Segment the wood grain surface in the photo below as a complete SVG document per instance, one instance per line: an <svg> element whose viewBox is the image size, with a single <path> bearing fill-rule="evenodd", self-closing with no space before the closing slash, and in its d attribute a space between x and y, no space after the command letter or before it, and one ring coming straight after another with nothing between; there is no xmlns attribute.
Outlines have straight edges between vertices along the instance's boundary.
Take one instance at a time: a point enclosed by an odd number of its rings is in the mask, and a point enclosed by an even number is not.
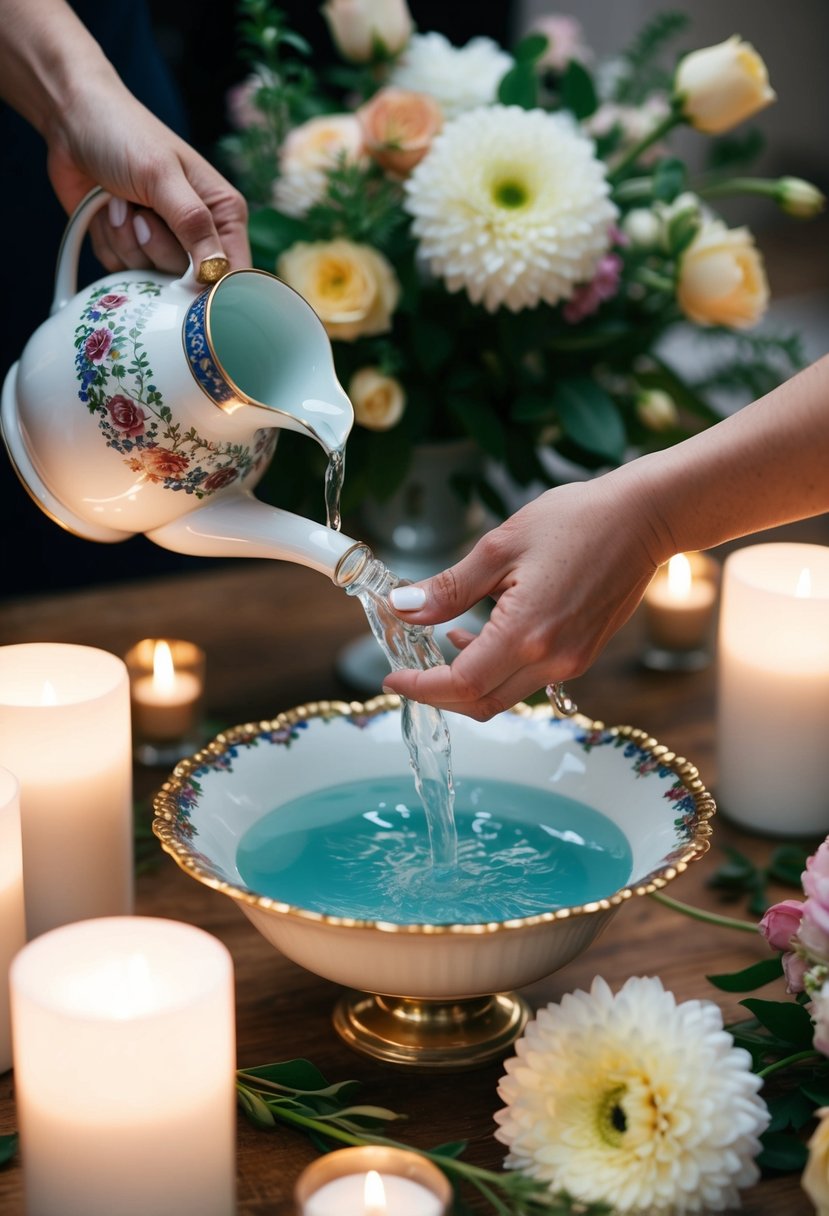
<svg viewBox="0 0 829 1216"><path fill-rule="evenodd" d="M342 645L367 629L361 607L317 573L282 563L237 561L219 564L205 572L0 603L0 644L45 640L95 645L121 655L144 636L184 637L206 650L208 711L213 729L271 717L282 710L318 698L356 697L336 673L336 656ZM194 923L217 935L231 950L236 970L238 1065L242 1067L300 1056L312 1059L330 1080L361 1078L364 1101L392 1107L409 1115L401 1138L421 1147L468 1137L468 1160L498 1169L504 1150L492 1137L501 1063L454 1076L420 1074L369 1061L351 1051L335 1034L330 1018L339 989L286 960L260 936L231 900L191 879L150 842L151 865L138 877L136 912ZM535 1009L602 974L615 988L631 975L658 975L679 999L704 998L719 1002L727 1018L738 1016L737 1001L707 984L706 975L732 970L768 956L765 943L746 934L698 924L642 896L624 906L598 941L579 959L522 992ZM640 664L641 625L638 613L616 636L591 669L568 689L584 712L606 723L638 725L697 766L703 781L716 797L715 665L696 673L672 675L645 671ZM242 1216L292 1216L291 1191L298 1173L316 1154L310 1143L292 1130L257 1131L240 1117L238 1131L238 1213ZM777 842L737 831L721 810L715 818L712 850L669 887L668 893L687 902L743 916L743 906L723 905L708 883L729 843L758 860L767 858ZM743 1195L747 1216L802 1216L813 1211L795 1176L770 1176ZM0 1214L23 1216L22 1167L19 1157L0 1172ZM755 537L829 542L829 518ZM151 799L167 772L137 768L134 789L148 823ZM15 1128L13 1073L0 1076L0 1133ZM483 1213L489 1209L472 1199L472 1210Z"/></svg>

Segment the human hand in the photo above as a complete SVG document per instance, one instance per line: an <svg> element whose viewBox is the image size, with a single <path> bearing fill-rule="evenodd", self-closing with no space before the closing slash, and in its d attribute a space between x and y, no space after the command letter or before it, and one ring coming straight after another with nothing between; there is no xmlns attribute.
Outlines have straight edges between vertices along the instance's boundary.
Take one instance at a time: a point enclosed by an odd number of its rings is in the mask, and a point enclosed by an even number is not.
<svg viewBox="0 0 829 1216"><path fill-rule="evenodd" d="M206 258L226 256L232 269L248 267L251 261L247 232L247 206L242 196L219 172L140 103L113 74L93 78L65 109L56 114L46 130L49 175L56 194L70 214L92 187L101 186L113 196L110 206L97 214L90 225L90 237L97 258L107 270L156 268L173 274L186 271L189 255L196 270Z"/></svg>
<svg viewBox="0 0 829 1216"><path fill-rule="evenodd" d="M613 481L610 476L589 482L566 485L543 494L488 534L456 565L428 579L391 593L393 610L409 623L424 625L450 620L489 595L497 602L478 636L461 629L450 631L448 637L462 652L449 664L426 670L397 670L384 680L386 690L484 721L548 684L566 681L583 673L637 606L658 564L664 559L655 533L643 522L645 513L633 511L628 479ZM395 601L416 599L418 587L425 593L423 606L403 609Z"/></svg>

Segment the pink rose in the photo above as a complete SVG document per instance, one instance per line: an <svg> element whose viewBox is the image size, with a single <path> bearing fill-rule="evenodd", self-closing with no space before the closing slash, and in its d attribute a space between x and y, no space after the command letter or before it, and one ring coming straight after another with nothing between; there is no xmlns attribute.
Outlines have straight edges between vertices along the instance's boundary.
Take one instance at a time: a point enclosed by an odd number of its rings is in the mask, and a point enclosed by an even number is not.
<svg viewBox="0 0 829 1216"><path fill-rule="evenodd" d="M423 93L388 87L380 90L356 112L361 125L366 148L374 160L384 169L402 177L409 173L428 151L435 136L442 126L442 111L433 97Z"/></svg>
<svg viewBox="0 0 829 1216"><path fill-rule="evenodd" d="M88 359L94 363L101 363L111 348L113 337L112 332L107 328L99 328L89 335L84 345L84 351Z"/></svg>
<svg viewBox="0 0 829 1216"><path fill-rule="evenodd" d="M216 470L207 477L203 483L202 488L208 492L213 492L228 485L238 478L238 470L229 466L225 466Z"/></svg>
<svg viewBox="0 0 829 1216"><path fill-rule="evenodd" d="M179 477L186 473L189 463L188 458L181 454L159 447L145 449L142 453L138 465L152 481Z"/></svg>
<svg viewBox="0 0 829 1216"><path fill-rule="evenodd" d="M814 998L811 1004L810 1011L815 1027L813 1042L814 1047L825 1055L829 1055L829 984L824 984L821 990Z"/></svg>
<svg viewBox="0 0 829 1216"><path fill-rule="evenodd" d="M816 919L815 914L818 910L813 900L807 900L804 906L803 915L797 935L798 940L811 959L829 963L829 934L822 924Z"/></svg>
<svg viewBox="0 0 829 1216"><path fill-rule="evenodd" d="M124 395L116 395L107 401L107 407L113 426L124 433L126 437L133 438L144 433L144 423L148 417L137 403Z"/></svg>
<svg viewBox="0 0 829 1216"><path fill-rule="evenodd" d="M585 64L592 60L592 52L584 41L582 25L574 17L564 14L551 14L546 16L541 16L533 23L531 32L541 34L547 37L548 45L537 66L562 72L572 60Z"/></svg>
<svg viewBox="0 0 829 1216"><path fill-rule="evenodd" d="M267 82L254 72L241 82L236 84L229 89L226 96L227 115L231 124L237 130L245 130L252 127L265 127L267 122L265 115L256 105L254 100L257 93Z"/></svg>
<svg viewBox="0 0 829 1216"><path fill-rule="evenodd" d="M98 300L97 304L100 309L105 311L114 309L119 307L128 301L129 297L126 295L114 293L110 293L103 296Z"/></svg>
<svg viewBox="0 0 829 1216"><path fill-rule="evenodd" d="M769 907L759 924L760 931L773 949L783 951L789 950L792 937L798 932L803 914L804 903L798 900L788 899Z"/></svg>
<svg viewBox="0 0 829 1216"><path fill-rule="evenodd" d="M622 258L617 254L611 252L603 255L599 260L594 278L590 282L578 286L563 306L562 315L568 323L575 324L596 312L602 303L617 294L623 265Z"/></svg>

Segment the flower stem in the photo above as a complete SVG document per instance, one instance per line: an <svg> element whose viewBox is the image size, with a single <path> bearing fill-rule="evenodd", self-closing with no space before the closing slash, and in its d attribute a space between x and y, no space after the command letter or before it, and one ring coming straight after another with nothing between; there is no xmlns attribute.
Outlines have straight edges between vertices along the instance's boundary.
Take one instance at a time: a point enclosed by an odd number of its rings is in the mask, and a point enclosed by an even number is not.
<svg viewBox="0 0 829 1216"><path fill-rule="evenodd" d="M615 182L638 158L645 151L676 126L685 120L679 107L673 107L670 112L645 135L641 140L634 144L624 153L607 174L608 181Z"/></svg>
<svg viewBox="0 0 829 1216"><path fill-rule="evenodd" d="M650 898L674 910L694 919L713 924L746 932L755 933L759 931L756 923L740 919L728 917L705 911L699 908L688 905L658 892L652 892Z"/></svg>
<svg viewBox="0 0 829 1216"><path fill-rule="evenodd" d="M764 1079L775 1072L794 1064L811 1059L824 1059L822 1053L810 1049L799 1052L772 1063L762 1069L757 1071L757 1076Z"/></svg>
<svg viewBox="0 0 829 1216"><path fill-rule="evenodd" d="M740 194L751 194L774 198L776 199L779 192L779 182L775 179L770 179L750 177L736 177L724 181L714 182L708 185L701 185L697 191L700 196L713 197Z"/></svg>

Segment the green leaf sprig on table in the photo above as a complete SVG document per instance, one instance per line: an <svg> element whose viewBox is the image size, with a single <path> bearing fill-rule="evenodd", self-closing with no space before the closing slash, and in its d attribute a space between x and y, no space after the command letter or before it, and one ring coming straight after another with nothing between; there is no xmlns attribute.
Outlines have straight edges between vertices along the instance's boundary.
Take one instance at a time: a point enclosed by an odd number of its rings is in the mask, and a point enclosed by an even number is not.
<svg viewBox="0 0 829 1216"><path fill-rule="evenodd" d="M455 1141L425 1151L381 1134L387 1123L401 1121L406 1117L386 1108L355 1102L362 1083L352 1080L330 1084L309 1060L296 1059L244 1069L237 1072L237 1092L240 1108L254 1126L272 1131L280 1122L305 1133L322 1153L340 1145L355 1146L376 1145L398 1148L420 1154L441 1169L455 1188L457 1213L467 1210L458 1188L465 1185L478 1193L498 1216L601 1216L612 1211L606 1204L584 1204L565 1194L552 1194L545 1183L518 1171L495 1172L461 1160L467 1141Z"/></svg>
<svg viewBox="0 0 829 1216"><path fill-rule="evenodd" d="M757 865L732 846L725 846L723 851L728 859L713 873L707 884L721 891L724 897L736 900L742 897L748 897L747 910L752 915L761 917L770 905L767 891L769 884L773 882L799 889L802 875L808 856L813 852L813 848L798 844L782 844L774 849L766 866Z"/></svg>

